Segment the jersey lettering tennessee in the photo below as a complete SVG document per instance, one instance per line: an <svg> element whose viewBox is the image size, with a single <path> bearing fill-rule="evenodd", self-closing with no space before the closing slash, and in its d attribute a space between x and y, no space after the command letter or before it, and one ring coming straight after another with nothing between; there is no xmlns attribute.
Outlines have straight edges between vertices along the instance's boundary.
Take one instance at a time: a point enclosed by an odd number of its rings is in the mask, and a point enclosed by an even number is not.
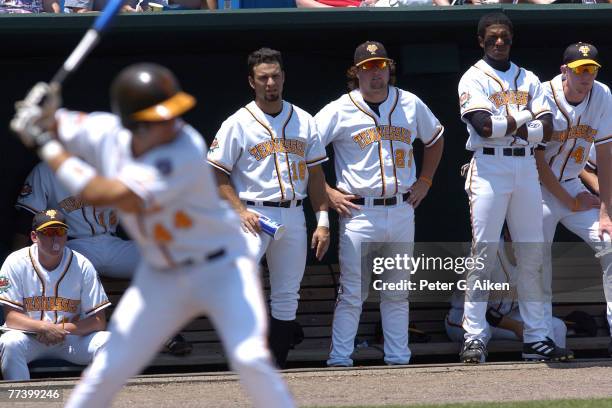
<svg viewBox="0 0 612 408"><path fill-rule="evenodd" d="M353 140L358 143L362 150L372 143L382 140L389 140L402 142L408 145L412 145L410 130L402 127L395 126L383 125L370 128L358 133L357 135L353 136Z"/></svg>
<svg viewBox="0 0 612 408"><path fill-rule="evenodd" d="M501 91L495 93L489 97L490 101L494 104L497 109L504 105L512 104L516 105L527 106L529 99L529 94L524 91L506 90L508 91Z"/></svg>
<svg viewBox="0 0 612 408"><path fill-rule="evenodd" d="M249 153L258 161L260 161L272 154L279 153L291 153L303 158L305 157L306 145L304 141L293 139L274 139L276 140L271 140L260 143L249 149Z"/></svg>
<svg viewBox="0 0 612 408"><path fill-rule="evenodd" d="M563 88L562 75L558 75L550 81L543 84L544 91L553 102L554 130L552 139L546 144L545 157L557 179L563 181L576 178L585 167L590 151L600 144L612 142L612 96L608 87L603 83L595 81L591 91L581 103L575 106L571 104L566 100Z"/></svg>
<svg viewBox="0 0 612 408"><path fill-rule="evenodd" d="M76 314L81 300L75 299L70 299L61 297L47 296L36 296L34 297L28 297L24 298L24 308L26 312L41 311L59 311L68 312Z"/></svg>

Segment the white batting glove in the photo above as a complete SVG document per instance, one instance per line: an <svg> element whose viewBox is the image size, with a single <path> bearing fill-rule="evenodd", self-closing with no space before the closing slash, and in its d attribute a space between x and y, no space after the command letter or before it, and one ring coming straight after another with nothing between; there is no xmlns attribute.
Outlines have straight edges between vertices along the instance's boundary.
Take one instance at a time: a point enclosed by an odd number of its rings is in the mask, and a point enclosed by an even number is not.
<svg viewBox="0 0 612 408"><path fill-rule="evenodd" d="M23 144L28 147L39 147L45 144L53 138L49 130L53 127L55 111L59 108L61 102L60 89L59 85L39 82L31 89L23 101L18 101L15 105L16 113L10 123L10 127L20 138Z"/></svg>

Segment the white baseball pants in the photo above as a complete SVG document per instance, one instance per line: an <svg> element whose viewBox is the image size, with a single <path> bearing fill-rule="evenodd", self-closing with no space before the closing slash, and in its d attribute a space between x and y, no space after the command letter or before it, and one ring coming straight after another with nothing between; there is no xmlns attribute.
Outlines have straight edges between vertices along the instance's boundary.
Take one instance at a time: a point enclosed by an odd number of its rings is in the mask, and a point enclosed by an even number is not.
<svg viewBox="0 0 612 408"><path fill-rule="evenodd" d="M262 232L256 235L242 231L248 242L249 249L258 263L265 254L269 270L271 292L270 297L270 303L271 315L276 319L286 321L296 320L296 313L298 305L300 285L304 273L308 248L306 224L302 206L289 208L281 208L253 206L248 206L249 210L265 216L285 226L285 233L281 239L274 241L271 236Z"/></svg>
<svg viewBox="0 0 612 408"><path fill-rule="evenodd" d="M66 246L82 254L91 262L98 273L102 276L113 278L131 279L134 274L140 260L140 256L138 248L135 242L121 239L121 238L105 234L89 237L91 238L78 238L67 241Z"/></svg>
<svg viewBox="0 0 612 408"><path fill-rule="evenodd" d="M251 258L226 254L223 258L170 270L158 270L141 263L138 268L132 284L125 293L114 312L110 326L111 335L106 347L96 357L71 395L66 407L73 408L80 407L85 408L108 407L127 379L141 372L158 351L164 342L195 317L206 314L210 317L224 345L231 367L240 374L240 379L255 407L285 408L294 406L292 399L283 381L274 368L266 344L266 329L267 321L259 276Z"/></svg>
<svg viewBox="0 0 612 408"><path fill-rule="evenodd" d="M354 363L350 356L354 350L354 342L357 332L363 303L367 298L371 283L371 274L361 274L361 242L414 242L414 211L411 205L404 203L394 206L362 207L360 211L354 210L352 218L341 218L339 243L340 285L333 320L331 350L327 364L331 366L337 365L350 366ZM411 356L408 344L408 324L409 314L408 291L382 291L380 305L384 342L385 362L389 364L408 364ZM402 277L394 276L394 281L410 278L409 271L404 271ZM412 256L412 251L407 255Z"/></svg>
<svg viewBox="0 0 612 408"><path fill-rule="evenodd" d="M602 242L598 236L599 222L599 209L591 209L587 211L572 212L551 193L546 188L542 187L544 226L544 237L547 243L545 248L544 267L544 288L547 292L548 296L552 296L552 270L551 247L557 226L559 222L589 245L596 251L602 250ZM612 337L612 254L608 254L600 258L603 275L603 285L605 297L607 304L607 319L610 329L610 333ZM569 194L574 197L580 193L588 191L579 179L571 179L561 184ZM550 319L552 315L552 306L550 302L543 305Z"/></svg>
<svg viewBox="0 0 612 408"><path fill-rule="evenodd" d="M484 264L484 268L480 270L476 269L468 272L467 279L468 289L472 288L476 280L490 279L492 270L495 266L499 239L505 219L513 241L518 263L517 287L520 311L524 325L524 343L533 342L545 339L548 334L548 324L545 311L541 307L543 296L542 266L543 244L541 193L535 159L532 155L521 156L503 156L502 149L497 148L494 155L484 155L481 149L475 152L471 162L465 186L470 202L473 242L472 256L480 257ZM486 315L488 292L482 290L467 290L463 323L466 341L478 339L486 343L489 331Z"/></svg>
<svg viewBox="0 0 612 408"><path fill-rule="evenodd" d="M68 335L63 342L53 345L46 345L36 340L36 335L26 334L19 331L10 331L3 334L0 338L0 357L3 380L20 381L25 381L30 379L28 363L43 359L61 359L74 364L85 365L89 364L97 353L103 348L110 335L109 331L98 331L85 336Z"/></svg>

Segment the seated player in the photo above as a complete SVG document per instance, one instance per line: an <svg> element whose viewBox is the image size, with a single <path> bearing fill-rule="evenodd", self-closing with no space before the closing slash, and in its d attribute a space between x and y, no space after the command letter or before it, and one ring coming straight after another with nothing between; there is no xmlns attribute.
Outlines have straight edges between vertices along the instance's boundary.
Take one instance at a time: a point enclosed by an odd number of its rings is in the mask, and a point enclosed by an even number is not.
<svg viewBox="0 0 612 408"><path fill-rule="evenodd" d="M49 209L35 215L32 225L31 238L34 243L9 255L0 269L0 299L6 318L5 325L1 327L5 332L0 338L0 365L4 380L18 381L29 380L30 376L27 363L46 358L62 359L75 364L86 365L90 363L97 352L105 345L110 333L106 331L105 308L111 305L91 263L81 254L66 247L68 227L60 211Z"/></svg>

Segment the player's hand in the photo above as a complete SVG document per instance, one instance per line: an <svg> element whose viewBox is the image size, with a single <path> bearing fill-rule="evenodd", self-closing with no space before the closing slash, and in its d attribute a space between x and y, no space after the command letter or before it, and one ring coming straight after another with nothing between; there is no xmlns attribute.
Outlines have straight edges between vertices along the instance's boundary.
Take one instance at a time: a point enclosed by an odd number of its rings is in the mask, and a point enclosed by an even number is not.
<svg viewBox="0 0 612 408"><path fill-rule="evenodd" d="M315 253L316 259L320 261L328 250L330 242L330 237L329 228L322 226L318 226L314 232L312 238L311 245L311 249L315 249Z"/></svg>
<svg viewBox="0 0 612 408"><path fill-rule="evenodd" d="M576 201L576 205L573 209L573 211L585 211L589 210L593 208L599 208L600 204L600 201L598 197L588 192L581 192L575 197Z"/></svg>
<svg viewBox="0 0 612 408"><path fill-rule="evenodd" d="M429 189L429 185L422 180L418 180L409 188L410 194L407 201L411 205L416 209L428 193Z"/></svg>
<svg viewBox="0 0 612 408"><path fill-rule="evenodd" d="M599 225L599 236L602 241L611 242L612 236L612 221L609 215L604 214L600 210Z"/></svg>
<svg viewBox="0 0 612 408"><path fill-rule="evenodd" d="M255 213L245 209L239 213L241 221L241 225L244 231L248 233L249 232L257 236L260 231L261 233L261 227L259 223L259 215Z"/></svg>
<svg viewBox="0 0 612 408"><path fill-rule="evenodd" d="M350 217L352 216L351 209L360 210L360 207L352 202L351 200L359 198L358 196L349 194L345 194L335 189L328 189L328 203L329 207L337 211L340 216Z"/></svg>
<svg viewBox="0 0 612 408"><path fill-rule="evenodd" d="M37 336L37 340L47 345L52 345L60 343L64 341L65 337L68 332L63 329L61 324L54 324L49 322L45 322L42 327Z"/></svg>
<svg viewBox="0 0 612 408"><path fill-rule="evenodd" d="M59 85L40 82L33 87L23 101L18 101L15 105L16 113L11 121L10 126L13 131L18 134L23 144L27 147L39 147L43 145L52 138L50 130L55 127L55 113L61 104L61 97Z"/></svg>

